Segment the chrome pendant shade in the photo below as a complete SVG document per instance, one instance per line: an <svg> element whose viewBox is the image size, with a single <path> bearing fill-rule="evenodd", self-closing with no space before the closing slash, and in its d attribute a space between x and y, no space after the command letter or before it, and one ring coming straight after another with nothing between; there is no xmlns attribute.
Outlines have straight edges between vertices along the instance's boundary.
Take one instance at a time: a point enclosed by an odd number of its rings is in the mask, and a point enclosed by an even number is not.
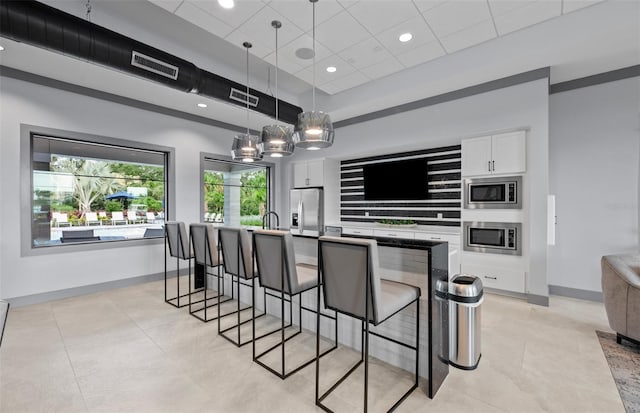
<svg viewBox="0 0 640 413"><path fill-rule="evenodd" d="M237 134L234 138L231 151L232 159L236 160L240 160L243 162L254 162L262 159L258 146L260 140L259 136L248 134Z"/></svg>
<svg viewBox="0 0 640 413"><path fill-rule="evenodd" d="M335 132L329 114L317 111L304 112L299 114L293 137L296 147L303 148L309 150L316 150L330 147L333 144Z"/></svg>
<svg viewBox="0 0 640 413"><path fill-rule="evenodd" d="M278 111L278 106L279 102L278 97L278 30L282 25L280 21L275 20L270 23L275 30L276 50L275 49L276 65L275 79L276 87L275 111L276 117L276 124L264 126L262 130L260 143L258 145L260 153L265 156L278 157L289 156L293 154L295 147L292 138L293 132L289 126L279 124Z"/></svg>
<svg viewBox="0 0 640 413"><path fill-rule="evenodd" d="M320 111L316 111L315 106L316 97L315 96L315 79L316 63L315 58L316 54L315 35L315 3L319 0L308 0L312 3L313 11L313 87L312 92L313 110L300 113L294 130L293 139L295 146L309 150L317 150L330 147L333 144L335 132L329 114Z"/></svg>
<svg viewBox="0 0 640 413"><path fill-rule="evenodd" d="M250 133L249 114L249 97L250 93L249 84L249 50L252 46L252 44L248 42L244 42L242 46L246 48L247 87L246 94L247 129L246 133L236 135L233 140L231 152L232 158L234 160L240 160L243 162L252 162L262 160L262 155L258 147L260 143L260 137Z"/></svg>

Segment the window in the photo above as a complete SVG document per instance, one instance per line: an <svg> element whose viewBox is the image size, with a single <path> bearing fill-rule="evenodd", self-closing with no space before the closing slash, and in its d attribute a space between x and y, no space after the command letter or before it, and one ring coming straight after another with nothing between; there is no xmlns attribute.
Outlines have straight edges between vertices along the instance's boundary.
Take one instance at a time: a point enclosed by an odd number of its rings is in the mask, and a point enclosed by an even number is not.
<svg viewBox="0 0 640 413"><path fill-rule="evenodd" d="M163 226L167 205L167 168L169 152L158 150L152 150L93 141L31 133L30 137L31 207L31 247L36 248L67 244L89 243L163 237ZM104 142L112 141L125 142L105 137Z"/></svg>
<svg viewBox="0 0 640 413"><path fill-rule="evenodd" d="M270 176L271 168L269 164L259 163L248 164L212 158L204 156L202 174L204 207L203 216L203 221L233 226L241 226L260 227L263 215L270 209Z"/></svg>

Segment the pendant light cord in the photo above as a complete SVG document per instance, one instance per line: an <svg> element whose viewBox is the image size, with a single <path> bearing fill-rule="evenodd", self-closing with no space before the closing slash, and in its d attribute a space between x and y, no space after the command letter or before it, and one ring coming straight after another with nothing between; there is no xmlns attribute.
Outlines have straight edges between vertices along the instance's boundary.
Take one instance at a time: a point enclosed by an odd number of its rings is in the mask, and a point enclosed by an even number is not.
<svg viewBox="0 0 640 413"><path fill-rule="evenodd" d="M86 5L85 3L86 11L86 20L91 21L91 16L92 6L90 0L87 0Z"/></svg>
<svg viewBox="0 0 640 413"><path fill-rule="evenodd" d="M247 112L246 116L247 124L247 136L251 135L250 134L250 128L249 123L250 119L249 114L249 95L250 91L249 84L249 49L251 46L248 42L245 47L246 47L246 82L247 87L246 92L246 108Z"/></svg>
<svg viewBox="0 0 640 413"><path fill-rule="evenodd" d="M312 99L313 105L312 103L313 113L316 109L316 93L315 89L316 81L316 57L315 24L315 0L312 3L312 20L313 26L312 30L313 44L313 82L312 95Z"/></svg>
<svg viewBox="0 0 640 413"><path fill-rule="evenodd" d="M278 28L276 25L275 30L276 34L275 39L275 58L276 62L275 77L275 89L276 87L275 96L275 109L276 125L278 125L279 119L279 115L278 108L279 104L278 95L278 43Z"/></svg>

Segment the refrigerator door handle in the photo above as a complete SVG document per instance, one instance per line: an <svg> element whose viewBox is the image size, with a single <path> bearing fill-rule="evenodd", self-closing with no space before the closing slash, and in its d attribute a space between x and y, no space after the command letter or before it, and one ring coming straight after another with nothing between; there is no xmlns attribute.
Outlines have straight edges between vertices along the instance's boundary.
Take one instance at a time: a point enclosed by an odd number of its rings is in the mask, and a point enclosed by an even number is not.
<svg viewBox="0 0 640 413"><path fill-rule="evenodd" d="M304 228L303 205L302 200L300 200L298 204L298 226L299 234L302 234L304 229Z"/></svg>

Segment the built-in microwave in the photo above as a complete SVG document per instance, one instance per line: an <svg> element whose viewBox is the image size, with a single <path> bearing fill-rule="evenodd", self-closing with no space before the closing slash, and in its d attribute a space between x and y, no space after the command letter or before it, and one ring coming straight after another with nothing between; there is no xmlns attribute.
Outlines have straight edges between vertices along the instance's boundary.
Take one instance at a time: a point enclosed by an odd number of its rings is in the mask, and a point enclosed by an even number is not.
<svg viewBox="0 0 640 413"><path fill-rule="evenodd" d="M468 179L464 179L464 208L469 209L479 208L492 209L522 209L522 176L514 176L512 177L480 178Z"/></svg>
<svg viewBox="0 0 640 413"><path fill-rule="evenodd" d="M522 255L522 223L490 222L473 222L465 221L463 224L463 230L464 238L463 249L467 251L487 253L515 255Z"/></svg>

